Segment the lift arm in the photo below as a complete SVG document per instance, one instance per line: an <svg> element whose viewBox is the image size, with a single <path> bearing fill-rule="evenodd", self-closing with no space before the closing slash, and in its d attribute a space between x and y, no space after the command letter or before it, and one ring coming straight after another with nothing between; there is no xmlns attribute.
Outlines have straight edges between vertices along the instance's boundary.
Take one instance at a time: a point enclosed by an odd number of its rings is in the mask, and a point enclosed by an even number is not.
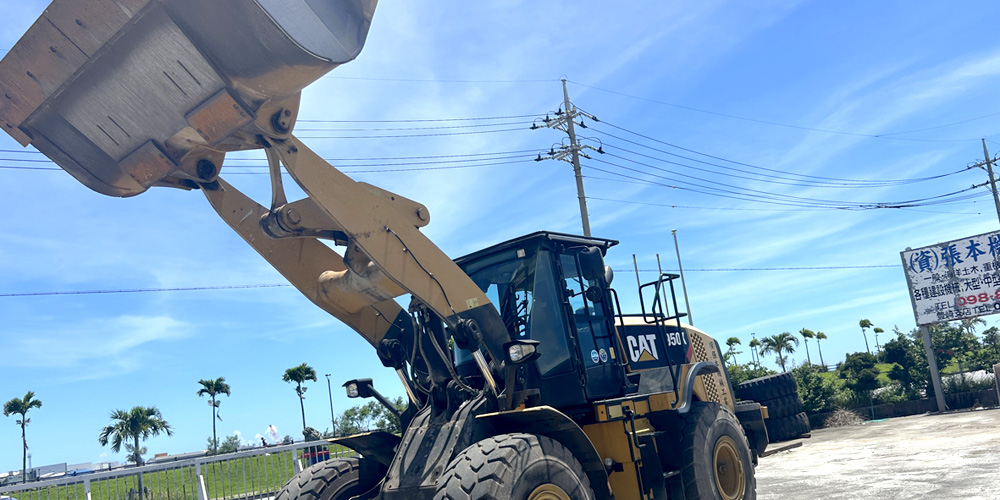
<svg viewBox="0 0 1000 500"><path fill-rule="evenodd" d="M135 196L155 186L202 190L216 212L307 298L361 334L377 351L386 365L422 372L424 393L458 378L445 344L450 334L459 346L474 350L485 381L497 389L480 347L496 361L504 343L510 340L500 315L477 285L418 229L430 221L424 205L370 185L353 181L292 136L301 89L331 70L359 55L378 0L55 0L0 63L0 127L26 147L30 143L89 188L110 196ZM271 166L272 202L269 208L256 203L219 176L227 152L263 148ZM283 168L308 197L288 203L282 184ZM408 312L393 300L407 292L415 298ZM345 247L342 256L320 240L330 240Z"/></svg>

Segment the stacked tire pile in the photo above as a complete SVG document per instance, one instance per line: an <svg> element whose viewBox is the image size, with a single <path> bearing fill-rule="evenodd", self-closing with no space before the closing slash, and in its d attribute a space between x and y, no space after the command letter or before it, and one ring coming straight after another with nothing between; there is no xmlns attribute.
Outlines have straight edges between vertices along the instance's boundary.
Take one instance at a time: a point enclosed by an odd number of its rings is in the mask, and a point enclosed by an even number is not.
<svg viewBox="0 0 1000 500"><path fill-rule="evenodd" d="M791 373L782 373L754 379L739 384L737 392L741 400L751 400L767 407L768 417L765 421L770 443L794 439L810 431L808 417L802 410L802 403L797 391L797 385Z"/></svg>

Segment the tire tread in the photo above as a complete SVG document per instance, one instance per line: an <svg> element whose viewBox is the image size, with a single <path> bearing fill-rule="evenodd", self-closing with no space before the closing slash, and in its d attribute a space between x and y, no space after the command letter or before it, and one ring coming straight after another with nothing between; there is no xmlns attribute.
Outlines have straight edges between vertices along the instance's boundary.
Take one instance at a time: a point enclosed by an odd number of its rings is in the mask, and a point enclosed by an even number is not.
<svg viewBox="0 0 1000 500"><path fill-rule="evenodd" d="M765 420L769 438L771 442L787 441L798 437L810 431L808 416L804 412L800 412L787 417L774 419L769 418Z"/></svg>
<svg viewBox="0 0 1000 500"><path fill-rule="evenodd" d="M750 380L739 384L737 390L739 397L744 400L762 401L766 400L773 399L792 394L797 392L797 385L791 372L785 372L766 376Z"/></svg>
<svg viewBox="0 0 1000 500"><path fill-rule="evenodd" d="M502 493L510 493L515 485L517 477L511 477L510 471L515 468L517 457L527 455L534 446L545 450L546 455L566 464L573 473L580 479L585 491L591 491L589 480L578 461L569 450L551 438L521 433L494 436L475 443L455 457L438 481L438 489L434 496L434 500L497 500L509 498Z"/></svg>
<svg viewBox="0 0 1000 500"><path fill-rule="evenodd" d="M274 500L329 500L334 494L345 492L358 483L358 477L360 473L360 461L355 458L325 460L313 465L292 477L282 488L278 493ZM342 483L338 488L337 483Z"/></svg>
<svg viewBox="0 0 1000 500"><path fill-rule="evenodd" d="M767 406L770 418L782 418L794 415L798 413L802 412L802 402L798 392L767 400L759 401L760 405Z"/></svg>
<svg viewBox="0 0 1000 500"><path fill-rule="evenodd" d="M748 440L743 432L738 419L729 409L715 403L697 403L688 414L683 427L682 441L684 445L681 454L682 472L681 477L686 500L715 500L714 492L708 497L700 491L698 478L693 474L684 472L695 469L700 465L708 470L713 470L714 466L710 462L713 458L698 450L698 439L687 439L691 436L701 435L706 439L710 428L715 421L718 415L732 422L742 438L742 443L749 456L751 447ZM756 496L756 479L752 459L746 465L750 483L744 496L744 500L754 500Z"/></svg>

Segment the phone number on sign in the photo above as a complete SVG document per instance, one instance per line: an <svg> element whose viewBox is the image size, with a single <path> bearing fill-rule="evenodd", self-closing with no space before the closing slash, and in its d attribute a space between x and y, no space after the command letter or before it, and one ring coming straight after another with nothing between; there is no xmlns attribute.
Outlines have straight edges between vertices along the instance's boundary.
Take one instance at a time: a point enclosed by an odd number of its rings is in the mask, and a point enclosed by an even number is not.
<svg viewBox="0 0 1000 500"><path fill-rule="evenodd" d="M1000 300L1000 290L996 290L992 295L986 292L980 293L976 295L961 296L957 298L957 305L960 307L968 305L973 305L979 303L984 303L993 300Z"/></svg>

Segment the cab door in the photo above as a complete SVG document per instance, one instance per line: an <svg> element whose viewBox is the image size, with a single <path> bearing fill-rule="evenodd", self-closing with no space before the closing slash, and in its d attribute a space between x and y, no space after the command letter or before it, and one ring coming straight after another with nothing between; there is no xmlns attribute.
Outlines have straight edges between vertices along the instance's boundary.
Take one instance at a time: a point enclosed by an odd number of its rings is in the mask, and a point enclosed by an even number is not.
<svg viewBox="0 0 1000 500"><path fill-rule="evenodd" d="M586 291L591 287L598 286L602 290L606 290L606 284L597 282L602 278L591 280L585 279L582 272L578 254L574 253L560 254L559 264L571 321L571 329L575 337L583 369L585 390L589 401L619 396L622 390L623 372L618 357L621 353L615 353L606 293L601 294L601 300L593 301L587 298Z"/></svg>

